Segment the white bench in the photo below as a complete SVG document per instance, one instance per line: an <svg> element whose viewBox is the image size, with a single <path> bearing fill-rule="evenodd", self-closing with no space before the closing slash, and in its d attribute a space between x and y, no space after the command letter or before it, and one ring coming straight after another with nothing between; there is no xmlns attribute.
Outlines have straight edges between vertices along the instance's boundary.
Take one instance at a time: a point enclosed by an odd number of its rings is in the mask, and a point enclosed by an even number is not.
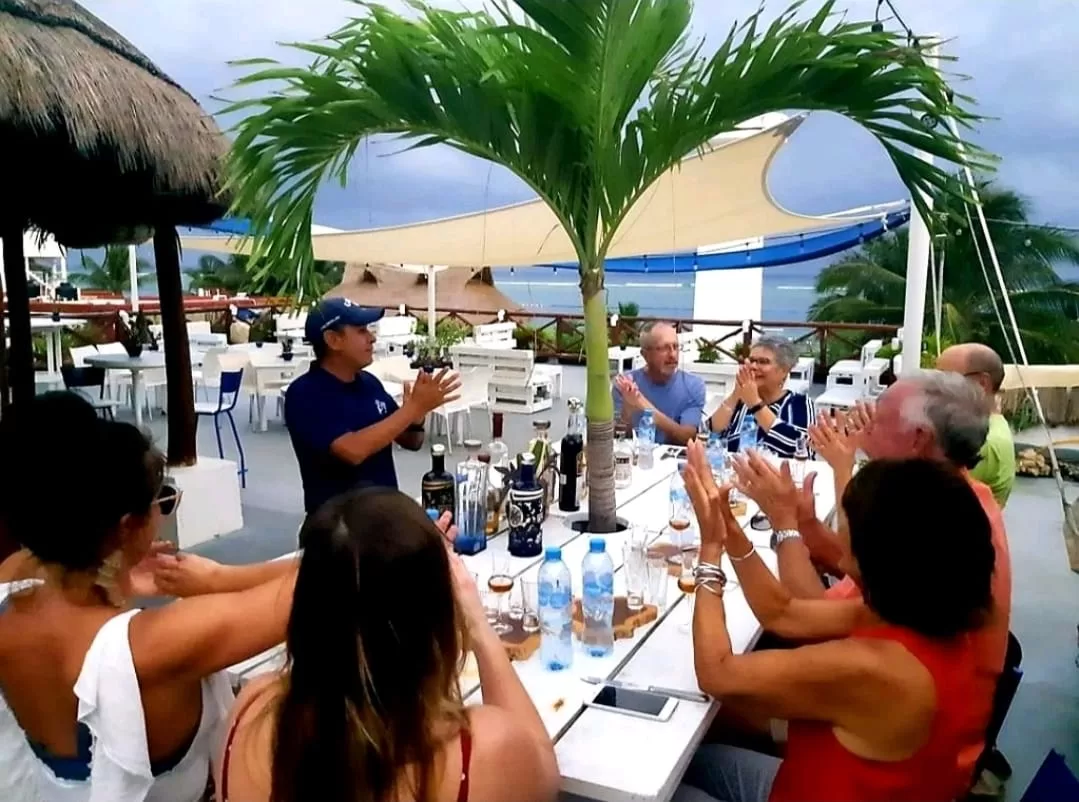
<svg viewBox="0 0 1079 802"><path fill-rule="evenodd" d="M814 366L814 361L812 357L800 357L789 373L786 385L790 391L804 394L808 392L813 380Z"/></svg>
<svg viewBox="0 0 1079 802"><path fill-rule="evenodd" d="M858 401L867 396L866 374L860 360L840 360L831 367L827 378L825 392L813 400L818 411L833 409L848 410Z"/></svg>
<svg viewBox="0 0 1079 802"><path fill-rule="evenodd" d="M384 317L370 326L376 336L376 343L375 348L378 353L394 353L416 340L417 319L410 315L396 315Z"/></svg>
<svg viewBox="0 0 1079 802"><path fill-rule="evenodd" d="M535 370L534 353L530 350L491 348L473 345L459 344L451 347L450 352L455 370L462 372L474 368L491 368L492 375L489 387L489 404L491 412L532 414L552 407L553 379L549 374Z"/></svg>
<svg viewBox="0 0 1079 802"><path fill-rule="evenodd" d="M496 349L514 349L516 345L514 334L517 323L509 322L482 324L474 326L472 333L474 345Z"/></svg>

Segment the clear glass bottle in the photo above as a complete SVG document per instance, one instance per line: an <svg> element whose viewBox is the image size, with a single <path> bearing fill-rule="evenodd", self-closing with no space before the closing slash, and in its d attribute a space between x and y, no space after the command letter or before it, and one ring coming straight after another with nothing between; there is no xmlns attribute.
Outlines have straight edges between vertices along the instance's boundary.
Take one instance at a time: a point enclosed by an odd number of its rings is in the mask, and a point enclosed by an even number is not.
<svg viewBox="0 0 1079 802"><path fill-rule="evenodd" d="M478 458L482 445L480 441L469 439L464 444L468 457L457 466L457 475L458 479L456 524L458 528L458 534L454 544L456 552L464 554L475 554L486 549L486 537L488 466Z"/></svg>
<svg viewBox="0 0 1079 802"><path fill-rule="evenodd" d="M491 465L495 467L500 467L505 468L509 466L509 450L503 439L504 418L503 413L493 413L492 418L492 441L488 444L487 449L491 457Z"/></svg>
<svg viewBox="0 0 1079 802"><path fill-rule="evenodd" d="M529 444L529 450L534 458L536 480L545 491L545 510L550 508L552 504L557 503L558 484L551 455L552 449L550 438L551 421L546 419L533 421L533 436Z"/></svg>
<svg viewBox="0 0 1079 802"><path fill-rule="evenodd" d="M499 531L501 520L501 510L504 497L502 492L501 475L496 472L491 464L491 455L485 451L479 453L479 459L487 468L487 483L485 521L485 535L490 538Z"/></svg>
<svg viewBox="0 0 1079 802"><path fill-rule="evenodd" d="M632 482L633 464L633 444L628 426L623 425L616 426L614 448L614 480L616 489L623 489L630 486Z"/></svg>

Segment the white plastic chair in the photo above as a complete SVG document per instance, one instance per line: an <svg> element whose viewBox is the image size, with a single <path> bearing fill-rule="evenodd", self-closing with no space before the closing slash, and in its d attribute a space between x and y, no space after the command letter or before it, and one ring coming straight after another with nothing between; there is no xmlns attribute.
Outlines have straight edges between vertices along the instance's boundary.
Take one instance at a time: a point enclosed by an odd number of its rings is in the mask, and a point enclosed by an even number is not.
<svg viewBox="0 0 1079 802"><path fill-rule="evenodd" d="M458 400L443 405L431 413L433 421L444 420L446 429L448 453L452 453L452 442L455 420L457 424L459 444L471 433L471 411L474 407L489 410L489 397L488 390L493 374L493 369L488 367L477 367L460 374L462 381Z"/></svg>
<svg viewBox="0 0 1079 802"><path fill-rule="evenodd" d="M812 383L814 367L814 361L812 357L799 357L795 365L790 371L786 385L789 390L800 393L807 393Z"/></svg>
<svg viewBox="0 0 1079 802"><path fill-rule="evenodd" d="M196 396L201 387L204 397L206 388L217 388L220 384L220 375L222 371L222 357L235 357L240 359L240 366L245 365L249 358L245 351L232 351L226 346L209 348L203 355L201 368L192 370L192 376Z"/></svg>
<svg viewBox="0 0 1079 802"><path fill-rule="evenodd" d="M89 345L87 346L80 346L70 347L69 352L73 367L79 368L86 367L86 358L100 354L96 345Z"/></svg>
<svg viewBox="0 0 1079 802"><path fill-rule="evenodd" d="M257 414L259 431L266 431L268 427L267 402L274 402L277 416L282 417L284 394L288 386L299 376L308 371L313 360L309 357L292 360L288 376L274 376L272 372L257 369L254 362L245 370L242 389L246 393L249 405L249 423L254 426Z"/></svg>

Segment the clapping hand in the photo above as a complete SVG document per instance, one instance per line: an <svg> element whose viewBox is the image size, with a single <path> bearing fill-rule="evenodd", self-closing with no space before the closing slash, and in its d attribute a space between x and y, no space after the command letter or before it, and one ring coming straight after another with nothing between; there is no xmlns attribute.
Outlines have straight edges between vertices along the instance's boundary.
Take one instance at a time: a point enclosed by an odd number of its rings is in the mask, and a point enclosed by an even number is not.
<svg viewBox="0 0 1079 802"><path fill-rule="evenodd" d="M776 530L796 528L798 521L807 517L815 517L815 499L813 490L816 474L811 472L805 479L801 490L796 487L791 476L789 465L785 460L778 469L759 453L751 452L746 455L737 456L733 461L735 476L734 486L759 505Z"/></svg>
<svg viewBox="0 0 1079 802"><path fill-rule="evenodd" d="M444 368L437 373L428 373L422 370L418 372L414 383L409 387L406 383L403 393L404 403L413 405L419 413L418 417L422 417L449 402L455 401L460 397L458 392L461 386L461 380L458 374L450 372L448 368Z"/></svg>
<svg viewBox="0 0 1079 802"><path fill-rule="evenodd" d="M154 572L155 581L162 594L184 598L217 592L220 586L217 577L222 566L214 560L185 552L169 555L163 555L158 558L158 564Z"/></svg>
<svg viewBox="0 0 1079 802"><path fill-rule="evenodd" d="M816 453L829 464L836 473L847 475L852 473L858 445L857 436L851 433L847 420L838 419L827 415L821 415L808 429L809 440Z"/></svg>
<svg viewBox="0 0 1079 802"><path fill-rule="evenodd" d="M636 413L642 411L648 407L648 403L633 379L629 375L621 374L615 378L615 385L622 399L623 407L632 413Z"/></svg>
<svg viewBox="0 0 1079 802"><path fill-rule="evenodd" d="M686 447L687 463L683 476L697 519L701 537L702 558L706 552L711 551L718 558L725 548L729 525L732 520L738 526L731 512L729 498L730 486L720 487L716 485L703 445L699 441L691 440Z"/></svg>
<svg viewBox="0 0 1079 802"><path fill-rule="evenodd" d="M151 544L149 553L135 566L129 572L130 593L135 596L146 597L165 595L168 591L163 591L156 579L155 573L164 558L170 557L175 550L175 545L168 541L155 541Z"/></svg>
<svg viewBox="0 0 1079 802"><path fill-rule="evenodd" d="M747 407L757 406L761 400L758 387L751 367L747 361L740 366L736 376L736 392L738 396Z"/></svg>

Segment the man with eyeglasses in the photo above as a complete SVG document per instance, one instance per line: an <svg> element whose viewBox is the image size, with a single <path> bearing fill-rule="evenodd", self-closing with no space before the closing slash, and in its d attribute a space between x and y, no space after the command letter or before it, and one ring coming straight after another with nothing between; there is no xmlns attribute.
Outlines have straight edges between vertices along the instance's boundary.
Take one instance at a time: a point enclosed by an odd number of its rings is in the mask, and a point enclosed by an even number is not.
<svg viewBox="0 0 1079 802"><path fill-rule="evenodd" d="M983 389L992 412L989 419L989 430L977 464L970 472L971 476L989 487L1001 508L1005 506L1014 484L1016 467L1013 435L1006 419L997 411L997 399L1005 374L1002 360L992 348L980 343L968 343L951 346L942 352L936 362L937 370L959 373Z"/></svg>
<svg viewBox="0 0 1079 802"><path fill-rule="evenodd" d="M325 299L308 312L304 333L312 345L316 359L308 372L291 383L285 395L284 418L299 465L303 485L305 510L309 515L331 497L366 483L398 488L392 449L395 443L408 450L418 451L424 443L424 420L431 411L456 398L460 383L456 374L419 372L413 384L405 384L403 402L399 407L377 378L363 370L373 363L375 336L368 327L383 316L383 310L361 307L344 298Z"/></svg>
<svg viewBox="0 0 1079 802"><path fill-rule="evenodd" d="M704 383L702 379L679 369L679 344L676 330L668 323L657 323L644 327L640 341L645 367L617 376L612 390L617 420L635 427L645 409L652 410L656 427L657 443L683 445L696 435L701 423L706 396Z"/></svg>

